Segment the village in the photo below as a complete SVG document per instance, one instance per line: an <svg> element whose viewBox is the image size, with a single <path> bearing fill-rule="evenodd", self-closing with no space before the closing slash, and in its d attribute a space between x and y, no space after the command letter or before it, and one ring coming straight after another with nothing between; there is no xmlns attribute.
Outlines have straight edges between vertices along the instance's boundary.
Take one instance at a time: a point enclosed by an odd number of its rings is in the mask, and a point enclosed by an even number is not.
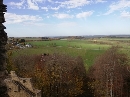
<svg viewBox="0 0 130 97"><path fill-rule="evenodd" d="M13 49L19 49L32 48L33 47L30 43L26 43L26 40L24 39L16 39L12 38L14 39L8 39L6 47L6 49L10 50Z"/></svg>

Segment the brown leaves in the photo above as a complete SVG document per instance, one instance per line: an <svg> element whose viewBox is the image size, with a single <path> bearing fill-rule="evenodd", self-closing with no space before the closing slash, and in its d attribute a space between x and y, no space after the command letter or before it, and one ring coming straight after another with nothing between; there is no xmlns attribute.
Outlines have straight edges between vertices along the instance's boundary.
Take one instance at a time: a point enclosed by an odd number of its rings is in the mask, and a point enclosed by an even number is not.
<svg viewBox="0 0 130 97"><path fill-rule="evenodd" d="M127 74L123 71L126 69L126 65L128 64L128 59L127 55L119 53L117 47L113 47L111 48L98 58L97 59L92 67L93 68L91 72L92 74L92 78L95 79L95 82L90 83L92 84L91 87L93 86L95 89L95 95L100 96L100 97L104 95L105 96L110 96L112 97L114 94L114 96L118 95L122 96L123 90L123 84L122 84L124 79L124 75ZM122 89L122 91L119 90Z"/></svg>
<svg viewBox="0 0 130 97"><path fill-rule="evenodd" d="M85 70L82 58L78 57L72 57L67 55L61 54L53 54L51 55L47 54L43 54L41 55L27 55L21 56L21 55L16 58L15 57L12 61L13 67L14 65L17 69L16 71L19 76L24 77L31 77L34 85L36 88L41 89L43 90L44 94L47 97L48 97L51 95L54 97L57 95L60 97L63 95L66 97L72 97L83 93L82 86L83 88L83 78L86 74L86 70Z"/></svg>

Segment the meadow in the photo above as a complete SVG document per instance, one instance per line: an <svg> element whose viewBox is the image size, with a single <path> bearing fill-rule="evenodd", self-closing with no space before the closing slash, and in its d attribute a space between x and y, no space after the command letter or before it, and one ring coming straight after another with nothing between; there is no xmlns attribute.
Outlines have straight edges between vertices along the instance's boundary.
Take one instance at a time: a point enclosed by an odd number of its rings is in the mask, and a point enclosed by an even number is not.
<svg viewBox="0 0 130 97"><path fill-rule="evenodd" d="M83 58L86 69L94 63L94 61L96 58L97 57L103 53L109 48L112 46L116 46L120 47L121 52L128 54L130 57L130 39L128 38L99 38L95 39L82 39L64 40L59 40L43 41L31 41L26 43L31 43L29 44L33 45L33 48L17 49L13 50L13 57L15 57L19 55L31 55L35 54L37 55L45 53L51 54L54 53L59 53L66 54L72 56L81 56Z"/></svg>

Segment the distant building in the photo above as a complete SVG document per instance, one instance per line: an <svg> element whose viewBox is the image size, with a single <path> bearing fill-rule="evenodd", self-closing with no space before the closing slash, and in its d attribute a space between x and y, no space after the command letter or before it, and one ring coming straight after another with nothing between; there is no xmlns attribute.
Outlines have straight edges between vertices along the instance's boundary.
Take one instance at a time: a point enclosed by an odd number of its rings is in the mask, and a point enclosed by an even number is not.
<svg viewBox="0 0 130 97"><path fill-rule="evenodd" d="M24 45L29 48L29 47L33 47L31 46L33 45L29 44Z"/></svg>
<svg viewBox="0 0 130 97"><path fill-rule="evenodd" d="M15 71L11 71L11 73L7 79L5 79L5 81L7 85L8 91L8 95L11 97L41 97L41 90L34 89L31 82L31 78L22 78L18 77L15 73Z"/></svg>

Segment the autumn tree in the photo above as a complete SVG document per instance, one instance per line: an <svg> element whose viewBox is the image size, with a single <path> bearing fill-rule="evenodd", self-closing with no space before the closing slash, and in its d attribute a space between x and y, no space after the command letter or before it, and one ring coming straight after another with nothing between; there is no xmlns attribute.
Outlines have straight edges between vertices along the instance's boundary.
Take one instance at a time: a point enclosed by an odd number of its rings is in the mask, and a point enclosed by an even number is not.
<svg viewBox="0 0 130 97"><path fill-rule="evenodd" d="M97 59L91 69L92 78L96 80L89 85L94 89L94 95L97 97L123 97L124 93L123 89L124 83L124 78L125 74L124 70L126 69L126 65L128 65L128 58L126 54L119 53L119 51L117 47L113 47L111 48L104 53L104 54L97 58Z"/></svg>
<svg viewBox="0 0 130 97"><path fill-rule="evenodd" d="M83 93L84 92L83 88L84 82L84 80L86 76L86 71L84 67L83 61L81 57L72 57L67 55L61 54L49 54L43 53L45 54L37 55L19 55L16 57L9 60L8 59L8 63L12 65L9 65L9 70L14 68L18 76L23 77L31 77L33 82L34 87L40 89L43 91L43 95L47 97L74 97ZM7 54L10 55L10 54L11 53Z"/></svg>
<svg viewBox="0 0 130 97"><path fill-rule="evenodd" d="M76 57L76 58L61 54L51 54L53 55L46 56L42 56L42 57L40 61L42 62L38 63L40 65L37 65L39 69L36 72L36 76L34 77L39 78L34 80L40 84L41 85L37 85L43 87L43 91L46 96L51 97L73 97L83 93L82 86L83 88L83 79L86 74L86 73L83 62L81 57ZM41 79L40 83L39 80L39 79ZM41 84L42 81L42 86Z"/></svg>
<svg viewBox="0 0 130 97"><path fill-rule="evenodd" d="M34 59L38 56L36 55L28 55L24 54L26 55L20 55L16 57L11 58L10 56L11 59L9 61L13 63L11 65L10 63L12 70L15 70L18 76L23 77L30 77L35 73L33 71L35 70L34 65L35 67L36 60Z"/></svg>

